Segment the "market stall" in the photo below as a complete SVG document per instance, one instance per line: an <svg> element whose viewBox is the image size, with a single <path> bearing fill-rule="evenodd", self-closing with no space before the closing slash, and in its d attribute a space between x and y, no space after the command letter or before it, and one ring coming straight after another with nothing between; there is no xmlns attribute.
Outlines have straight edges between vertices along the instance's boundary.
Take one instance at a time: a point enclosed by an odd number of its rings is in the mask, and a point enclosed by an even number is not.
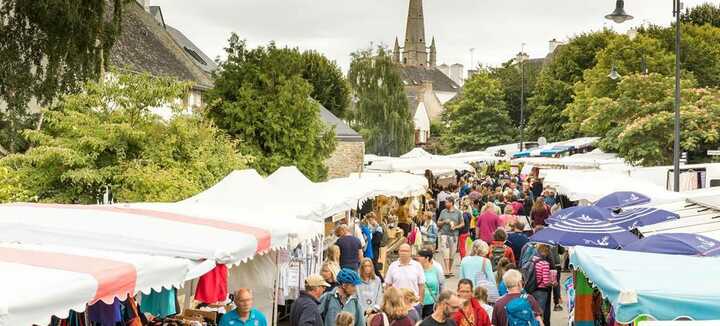
<svg viewBox="0 0 720 326"><path fill-rule="evenodd" d="M720 260L710 257L698 257L622 251L587 247L576 247L570 258L571 265L577 270L575 280L575 290L579 293L575 300L575 325L592 325L592 314L587 312L593 310L592 293L588 299L588 286L595 287L612 306L616 320L621 323L631 323L639 317L644 316L663 321L675 320L681 318L689 318L695 320L720 320L720 282L715 281L720 269Z"/></svg>
<svg viewBox="0 0 720 326"><path fill-rule="evenodd" d="M0 244L0 325L5 326L28 325L47 325L50 321L51 316L66 318L71 310L81 313L86 310L86 305L101 301L111 305L115 299L123 300L140 292L148 295L153 289L157 291L180 286L186 280L198 277L211 269L215 264L208 265L184 259L83 249L69 247L8 244Z"/></svg>

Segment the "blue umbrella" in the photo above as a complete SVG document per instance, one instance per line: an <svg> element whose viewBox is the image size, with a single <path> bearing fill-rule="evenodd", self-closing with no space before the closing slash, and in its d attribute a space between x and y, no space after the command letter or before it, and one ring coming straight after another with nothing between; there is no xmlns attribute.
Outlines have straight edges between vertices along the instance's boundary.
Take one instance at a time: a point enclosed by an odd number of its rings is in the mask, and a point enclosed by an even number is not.
<svg viewBox="0 0 720 326"><path fill-rule="evenodd" d="M620 213L614 214L614 213L606 220L609 222L616 225L621 226L629 230L640 227L677 219L680 218L678 214L665 210L653 208L631 208L622 210Z"/></svg>
<svg viewBox="0 0 720 326"><path fill-rule="evenodd" d="M583 218L588 217L593 219L602 220L606 220L612 218L612 212L608 209L595 206L575 206L560 210L555 213L548 218L547 223L551 224L559 221L576 218Z"/></svg>
<svg viewBox="0 0 720 326"><path fill-rule="evenodd" d="M572 246L580 246L597 247L615 249L623 247L632 242L637 241L637 237L624 228L610 223L606 221L585 216L581 217L562 219L556 221L538 232L531 237L531 241L545 243L553 245Z"/></svg>
<svg viewBox="0 0 720 326"><path fill-rule="evenodd" d="M612 193L603 197L594 203L595 206L606 208L618 208L637 205L644 204L649 202L652 200L650 198L642 194L636 192L628 191L621 191Z"/></svg>
<svg viewBox="0 0 720 326"><path fill-rule="evenodd" d="M720 242L711 238L697 234L679 233L666 233L662 234L652 235L634 242L623 248L624 250L678 255L720 256Z"/></svg>

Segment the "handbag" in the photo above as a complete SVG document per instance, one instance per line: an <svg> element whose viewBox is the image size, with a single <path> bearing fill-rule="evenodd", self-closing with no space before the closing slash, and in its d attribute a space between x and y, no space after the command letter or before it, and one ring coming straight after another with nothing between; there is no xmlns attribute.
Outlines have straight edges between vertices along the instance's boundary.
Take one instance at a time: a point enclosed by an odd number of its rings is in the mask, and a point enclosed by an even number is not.
<svg viewBox="0 0 720 326"><path fill-rule="evenodd" d="M489 259L483 258L482 271L477 273L475 277L475 283L476 287L482 286L487 290L488 294L488 303L494 303L500 298L497 286L487 274L486 271L486 264Z"/></svg>

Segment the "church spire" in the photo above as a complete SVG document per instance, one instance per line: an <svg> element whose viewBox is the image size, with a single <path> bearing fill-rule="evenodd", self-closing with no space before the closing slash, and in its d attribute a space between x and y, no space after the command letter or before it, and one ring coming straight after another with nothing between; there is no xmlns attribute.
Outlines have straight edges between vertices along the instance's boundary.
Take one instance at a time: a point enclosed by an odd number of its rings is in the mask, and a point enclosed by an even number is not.
<svg viewBox="0 0 720 326"><path fill-rule="evenodd" d="M410 0L406 27L405 48L403 58L404 64L412 66L426 66L428 63L428 56L425 38L425 34L424 17L422 0Z"/></svg>
<svg viewBox="0 0 720 326"><path fill-rule="evenodd" d="M437 51L436 46L435 39L433 36L430 48L429 62L429 66L433 69L436 65L437 59Z"/></svg>
<svg viewBox="0 0 720 326"><path fill-rule="evenodd" d="M393 56L392 58L394 63L400 64L400 55L401 57L399 41L397 37L396 37L394 46L393 51Z"/></svg>

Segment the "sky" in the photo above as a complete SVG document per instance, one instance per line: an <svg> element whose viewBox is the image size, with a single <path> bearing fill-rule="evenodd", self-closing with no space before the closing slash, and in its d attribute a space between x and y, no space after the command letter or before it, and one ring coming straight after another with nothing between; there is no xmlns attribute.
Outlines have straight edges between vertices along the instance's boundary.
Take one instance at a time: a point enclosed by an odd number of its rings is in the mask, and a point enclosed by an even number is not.
<svg viewBox="0 0 720 326"><path fill-rule="evenodd" d="M273 40L279 45L317 50L338 63L345 74L351 61L350 53L374 45L382 44L392 46L396 36L403 40L409 0L150 0L150 5L161 6L165 22L181 31L212 58L222 57L230 34L234 31L252 47L264 45ZM576 34L608 27L623 33L635 26L646 24L670 25L672 18L672 0L625 0L625 10L636 19L619 25L603 18L615 8L615 0L424 0L426 39L436 38L438 53L438 64L462 63L466 68L480 64L494 66L511 59L523 48L532 58L543 57L548 53L549 41L553 39L564 41ZM705 2L720 4L720 0L685 0L685 7L692 7Z"/></svg>

